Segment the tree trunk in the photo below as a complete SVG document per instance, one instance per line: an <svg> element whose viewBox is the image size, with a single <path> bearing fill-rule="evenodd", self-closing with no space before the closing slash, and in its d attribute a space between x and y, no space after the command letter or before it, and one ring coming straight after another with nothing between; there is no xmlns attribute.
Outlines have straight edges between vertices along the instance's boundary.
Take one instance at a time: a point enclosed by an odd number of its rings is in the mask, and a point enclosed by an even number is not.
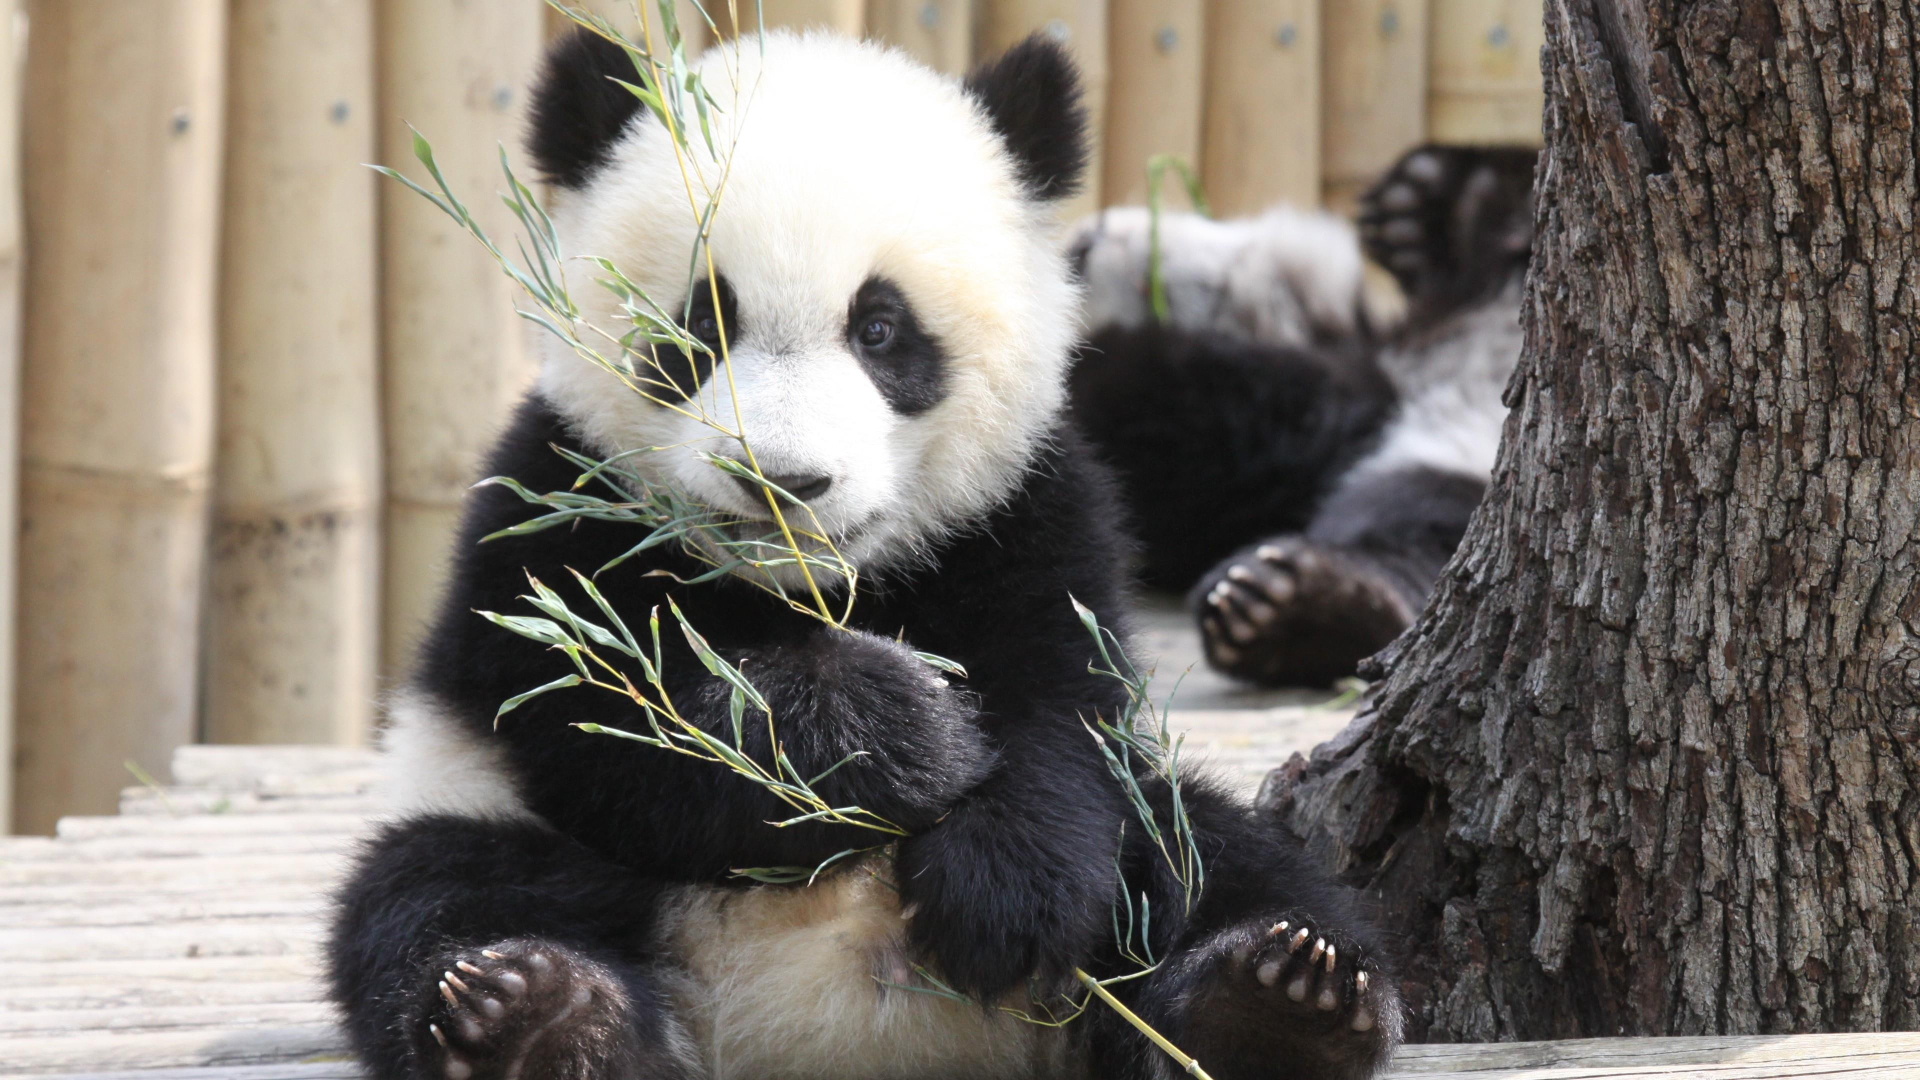
<svg viewBox="0 0 1920 1080"><path fill-rule="evenodd" d="M1383 656L1386 678L1356 726L1273 780L1278 807L1348 874L1378 895L1403 938L1417 1029L1438 1040L1920 1027L1920 741L1920 367L1912 358L1920 253L1915 234L1915 4L1888 0L1549 0L1546 17L1546 115L1526 356L1508 392L1512 412L1490 492L1423 618Z"/></svg>

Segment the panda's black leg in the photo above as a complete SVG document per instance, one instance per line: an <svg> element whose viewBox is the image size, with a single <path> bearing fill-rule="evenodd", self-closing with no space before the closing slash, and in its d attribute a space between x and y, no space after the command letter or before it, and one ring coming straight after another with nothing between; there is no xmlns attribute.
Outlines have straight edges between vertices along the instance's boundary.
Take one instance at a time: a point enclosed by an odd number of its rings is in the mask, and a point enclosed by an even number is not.
<svg viewBox="0 0 1920 1080"><path fill-rule="evenodd" d="M1219 1080L1362 1080L1381 1069L1399 1039L1403 1021L1400 994L1375 932L1351 893L1334 883L1290 834L1251 814L1238 801L1197 782L1182 787L1184 804L1204 855L1206 886L1189 911L1182 893L1153 862L1165 859L1152 844L1133 840L1127 855L1128 881L1155 877L1154 919L1176 924L1159 932L1154 972L1142 981L1113 984L1135 1010ZM1097 1009L1093 1014L1096 1075L1135 1078L1176 1075L1145 1042L1127 1042L1114 1017ZM1163 790L1148 794L1163 816L1170 812Z"/></svg>
<svg viewBox="0 0 1920 1080"><path fill-rule="evenodd" d="M1415 322L1427 321L1496 290L1526 265L1531 245L1533 211L1530 187L1536 153L1529 149L1427 145L1407 152L1360 199L1358 225L1362 245L1368 256L1392 273L1413 305Z"/></svg>
<svg viewBox="0 0 1920 1080"><path fill-rule="evenodd" d="M329 946L331 986L355 1050L377 1080L665 1080L693 1075L686 1043L645 949L651 904L659 889L598 860L586 850L538 825L429 816L391 825L372 841L342 894Z"/></svg>

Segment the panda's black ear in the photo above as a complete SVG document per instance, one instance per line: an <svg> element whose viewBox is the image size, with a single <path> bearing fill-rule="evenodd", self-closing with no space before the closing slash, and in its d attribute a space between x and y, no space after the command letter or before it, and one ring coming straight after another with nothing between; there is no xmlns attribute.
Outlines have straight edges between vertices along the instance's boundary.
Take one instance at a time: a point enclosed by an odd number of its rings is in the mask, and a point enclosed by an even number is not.
<svg viewBox="0 0 1920 1080"><path fill-rule="evenodd" d="M981 104L991 123L1013 157L1021 183L1035 200L1056 200L1078 191L1088 159L1087 121L1077 69L1063 46L1038 32L1013 47L996 60L981 66L965 79L964 90Z"/></svg>
<svg viewBox="0 0 1920 1080"><path fill-rule="evenodd" d="M593 172L610 160L611 149L642 104L632 93L612 79L633 83L640 81L633 62L621 47L585 29L578 29L556 41L548 52L535 85L530 112L529 151L548 183L573 190L584 186Z"/></svg>

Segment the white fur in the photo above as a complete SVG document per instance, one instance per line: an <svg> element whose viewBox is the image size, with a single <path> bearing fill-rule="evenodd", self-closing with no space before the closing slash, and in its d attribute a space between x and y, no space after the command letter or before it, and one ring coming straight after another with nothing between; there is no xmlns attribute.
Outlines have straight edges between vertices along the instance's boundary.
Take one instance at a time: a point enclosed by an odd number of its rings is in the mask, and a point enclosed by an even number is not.
<svg viewBox="0 0 1920 1080"><path fill-rule="evenodd" d="M1161 277L1167 294L1169 321L1183 329L1213 331L1269 345L1304 345L1318 338L1355 333L1365 301L1363 262L1352 226L1334 215L1276 206L1256 218L1214 220L1190 213L1163 213L1160 222ZM1147 277L1151 219L1145 207L1118 207L1088 218L1076 230L1074 245L1086 247L1084 320L1090 328L1143 326L1151 317Z"/></svg>
<svg viewBox="0 0 1920 1080"><path fill-rule="evenodd" d="M777 33L708 51L697 66L718 101L713 137L727 168L710 236L714 264L736 291L741 326L729 330L730 373L715 371L696 401L725 430L740 425L767 475L828 472L835 483L811 508L856 567L883 565L910 557L940 535L974 521L1011 492L1062 406L1076 299L1048 208L1025 198L1011 162L979 107L957 84L882 46L829 36ZM645 114L583 191L557 193L552 216L566 251L607 257L661 305L676 314L683 299L697 225L668 135L657 119ZM696 447L738 458L739 446L698 421L646 402L556 341L548 340L540 387L597 453L663 446L634 460L642 470L710 505L759 520L769 516L764 504L696 456ZM878 274L896 283L948 357L948 392L931 410L912 419L893 414L861 370L845 337L849 301L865 279ZM598 271L577 262L568 267L568 286L590 321L618 337L624 330L612 295L592 282ZM718 189L723 174L696 134L684 163L700 188Z"/></svg>
<svg viewBox="0 0 1920 1080"><path fill-rule="evenodd" d="M1516 282L1496 301L1469 309L1419 339L1384 351L1380 363L1399 393L1401 404L1382 434L1381 443L1343 478L1343 484L1393 469L1423 467L1485 479L1491 475L1507 413L1502 397L1524 344L1519 318L1519 286Z"/></svg>
<svg viewBox="0 0 1920 1080"><path fill-rule="evenodd" d="M504 746L470 733L450 711L431 696L414 690L396 694L387 702L388 723L380 735L382 773L380 787L387 814L403 816L438 813L498 820L532 817L512 781Z"/></svg>
<svg viewBox="0 0 1920 1080"><path fill-rule="evenodd" d="M926 993L904 950L905 928L896 889L878 878L888 867L878 862L852 867L806 888L758 887L742 892L690 887L681 892L665 931L671 950L685 959L687 974L681 1016L704 1053L711 1080L738 1078L777 1080L835 1077L907 1080L927 1075L1004 1080L1060 1075L1067 1042L1059 1029L1035 1025L1008 1014ZM1008 1007L1026 1007L1022 990L1008 995Z"/></svg>

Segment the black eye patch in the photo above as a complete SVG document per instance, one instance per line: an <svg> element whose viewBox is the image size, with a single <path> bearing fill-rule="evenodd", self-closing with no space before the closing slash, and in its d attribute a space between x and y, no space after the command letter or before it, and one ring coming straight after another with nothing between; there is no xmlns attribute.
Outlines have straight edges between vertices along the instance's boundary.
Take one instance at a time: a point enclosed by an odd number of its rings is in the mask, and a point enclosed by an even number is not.
<svg viewBox="0 0 1920 1080"><path fill-rule="evenodd" d="M946 359L937 342L923 329L903 292L892 282L875 276L862 284L850 303L846 335L850 348L891 409L908 417L928 411L944 397L946 390Z"/></svg>
<svg viewBox="0 0 1920 1080"><path fill-rule="evenodd" d="M710 376L721 353L722 327L729 346L740 339L740 329L734 292L724 276L715 277L721 302L717 312L713 302L714 289L703 274L694 279L691 293L679 311L671 311L691 337L705 345L710 353L694 349L690 357L674 345L662 344L653 350L658 364L641 362L638 375L644 388L665 400L687 400Z"/></svg>

